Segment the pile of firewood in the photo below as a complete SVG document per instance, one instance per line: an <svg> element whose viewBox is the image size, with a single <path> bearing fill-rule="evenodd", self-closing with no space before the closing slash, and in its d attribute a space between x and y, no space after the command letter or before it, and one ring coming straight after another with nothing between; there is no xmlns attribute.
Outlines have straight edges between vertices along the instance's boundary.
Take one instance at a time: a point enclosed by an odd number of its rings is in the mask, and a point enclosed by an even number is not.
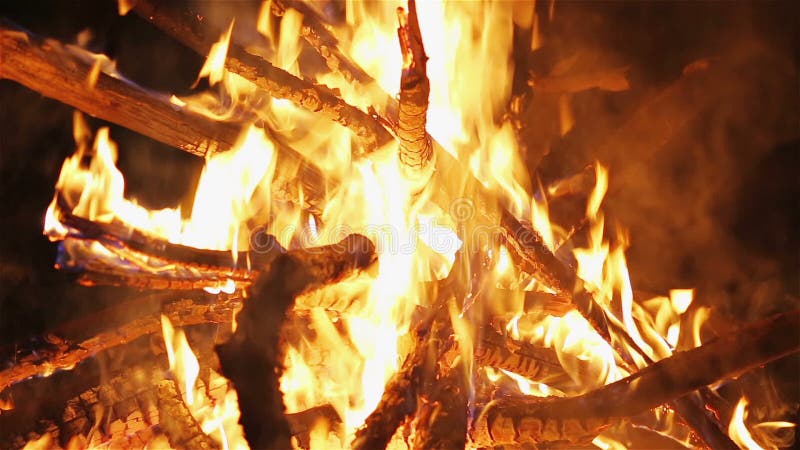
<svg viewBox="0 0 800 450"><path fill-rule="evenodd" d="M616 358L633 375L575 398L539 398L495 392L491 386L476 386L474 398L469 391L470 368L483 366L502 369L555 385L572 383L554 350L513 339L478 312L464 314L476 331L471 338L472 360L467 361L451 316L451 304L461 310L467 299L480 306L462 260L485 257L462 249L448 278L427 286L433 293L428 307L419 307L410 333L413 343L401 366L387 384L380 403L357 434L352 447L363 449L384 448L398 429L409 430L412 448L450 448L534 445L587 445L604 429L664 404L675 410L692 431L697 445L715 448L735 448L717 414L706 386L799 351L800 345L790 337L800 327L800 310L780 314L655 363L642 349L636 353L650 365L641 370L617 342L638 349L625 330L605 316L603 308L577 278L575 269L556 258L529 223L518 220L507 208L495 206L491 193L425 131L429 91L425 56L413 1L401 16L398 34L406 63L397 100L384 93L383 103L366 112L346 103L338 93L283 71L232 41L224 67L253 83L264 96L282 98L349 128L357 138L353 157L363 156L396 138L402 173L420 188L442 177L461 179L457 195L438 185L442 198L469 195L481 219L501 226L495 243L507 247L516 270L546 285L554 294L528 293L527 302L551 316L577 310L617 352ZM39 343L22 346L0 370L0 395L15 398L16 406L0 415L0 447L20 447L29 439L51 434L61 445L102 425L104 434L114 435L113 423L126 424L119 445L139 446L160 436L176 447L212 448L217 445L205 435L184 405L174 381L164 376L163 358L135 364L137 356L152 351L150 337L160 333L162 313L178 327L237 321L237 330L198 347L202 363L223 373L238 391L242 426L251 448L290 448L293 435L302 444L317 417L341 421L329 404L296 414L286 414L278 384L284 359L281 334L287 318L318 307L343 315L354 305L344 300L321 304L304 294L357 273L369 274L377 263L373 245L363 236L353 235L330 247L288 251L275 244L270 252L249 255L253 270L238 269L230 252L202 250L166 242L123 223L96 223L72 214L66 198L57 198L58 220L69 230L65 240L80 283L128 286L165 292L124 303L56 330ZM86 84L93 67L63 43L36 36L4 20L0 25L0 78L10 79L85 112L199 156L230 149L242 130L239 123L215 121L171 104L167 96L150 92L124 79L100 72L92 86ZM337 184L277 136L271 136L277 144L278 163L301 167L296 178L274 178L273 193L315 215L325 207L326 193ZM138 0L134 11L202 56L207 53L220 34L194 11L152 0ZM375 82L338 49L337 41L319 16L297 4L305 18L299 33L306 43L350 83L365 90ZM145 259L180 268L167 275L121 270L111 261L96 259L87 248L92 243L120 248ZM50 377L74 380L51 400L23 406L25 396L48 381L39 377L61 371ZM98 380L97 369L88 369L90 359L98 354L113 355L114 376L86 390L75 379ZM197 295L201 287L227 280L249 293L246 302L239 294ZM282 16L287 9L281 0L271 1L272 14Z"/></svg>

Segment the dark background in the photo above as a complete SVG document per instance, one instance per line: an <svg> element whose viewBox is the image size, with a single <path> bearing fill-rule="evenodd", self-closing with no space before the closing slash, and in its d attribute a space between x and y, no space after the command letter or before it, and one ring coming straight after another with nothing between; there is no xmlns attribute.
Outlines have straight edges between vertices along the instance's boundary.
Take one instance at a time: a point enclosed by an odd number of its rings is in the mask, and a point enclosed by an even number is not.
<svg viewBox="0 0 800 450"><path fill-rule="evenodd" d="M526 93L523 136L529 169L545 181L569 174L597 158L611 167L611 185L606 204L608 228L622 222L630 231L631 245L628 256L635 288L661 293L671 287L697 287L699 303L713 307L716 331L796 306L800 295L800 176L800 80L798 70L800 10L794 2L557 2L554 22L546 21L546 2L538 2L545 47L533 53L518 50L516 94L528 92L525 82L531 74L546 76L559 61L580 52L575 71L627 66L631 89L614 93L595 89L573 94L570 98L576 126L564 137L559 136L553 98ZM52 195L62 160L73 152L71 108L8 81L0 80L0 204L3 210L0 225L0 344L6 347L58 324L137 294L125 288L82 288L52 268L57 248L41 235L43 215ZM126 76L148 87L178 94L188 93L203 59L179 45L133 14L119 18L114 1L4 1L0 4L0 16L40 34L73 43L80 30L92 30L91 50L108 54ZM188 199L201 169L202 160L112 125L111 137L121 145L118 165L126 177L128 195L151 207L165 207ZM778 390L796 407L798 395L798 359L790 357L769 369L781 375ZM202 2L205 8L257 8L257 3L243 2ZM701 59L708 68L687 83L684 67ZM653 120L633 132L625 126L644 114ZM675 101L663 100L679 82L683 87ZM520 49L530 41L520 32Z"/></svg>

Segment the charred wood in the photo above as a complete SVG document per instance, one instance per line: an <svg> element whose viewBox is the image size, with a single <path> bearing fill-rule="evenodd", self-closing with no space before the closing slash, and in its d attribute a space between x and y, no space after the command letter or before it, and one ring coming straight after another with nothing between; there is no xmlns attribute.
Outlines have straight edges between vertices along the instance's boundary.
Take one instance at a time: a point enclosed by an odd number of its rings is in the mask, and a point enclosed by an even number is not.
<svg viewBox="0 0 800 450"><path fill-rule="evenodd" d="M361 110L348 104L328 89L299 78L250 53L236 43L230 43L225 64L226 69L243 77L253 83L269 95L278 98L288 99L300 107L320 114L350 129L361 141L366 151L371 151L392 138L380 123ZM202 56L206 56L221 34L210 26L202 15L189 9L150 0L138 0L134 9L136 13Z"/></svg>
<svg viewBox="0 0 800 450"><path fill-rule="evenodd" d="M216 442L204 433L184 402L174 380L164 379L157 383L157 405L159 413L159 426L168 438L171 445L177 448L184 448L190 450L202 450L219 448Z"/></svg>
<svg viewBox="0 0 800 450"><path fill-rule="evenodd" d="M434 320L431 336L427 343L427 357L417 396L417 407L413 423L414 427L412 449L465 449L466 442L468 403L469 398L467 374L467 364L459 353L451 322L446 320Z"/></svg>
<svg viewBox="0 0 800 450"><path fill-rule="evenodd" d="M280 345L280 331L296 296L323 283L334 281L354 270L365 269L375 262L374 248L366 237L353 235L333 247L342 252L348 252L350 263L341 263L334 258L325 257L325 252L309 259L294 258L290 253L279 256L270 267L270 271L262 276L252 288L252 296L246 303L237 317L238 328L230 339L217 347L222 372L233 384L238 394L241 414L240 421L249 444L254 448L289 448L291 435L278 382L282 373L283 355Z"/></svg>
<svg viewBox="0 0 800 450"><path fill-rule="evenodd" d="M650 366L626 378L581 396L560 399L502 398L489 404L474 423L470 432L470 440L477 446L506 445L557 441L580 442L591 437L592 432L597 431L618 419L633 416L702 387L800 351L800 342L792 337L800 323L800 310L794 310L746 326L735 332L716 339L700 347L673 355Z"/></svg>

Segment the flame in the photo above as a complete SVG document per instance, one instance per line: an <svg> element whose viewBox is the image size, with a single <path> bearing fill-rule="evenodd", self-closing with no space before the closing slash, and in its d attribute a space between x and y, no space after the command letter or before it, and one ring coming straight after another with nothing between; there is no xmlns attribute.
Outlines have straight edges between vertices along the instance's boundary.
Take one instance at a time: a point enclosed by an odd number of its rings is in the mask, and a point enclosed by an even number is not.
<svg viewBox="0 0 800 450"><path fill-rule="evenodd" d="M208 385L204 386L198 379L200 368L198 360L191 348L182 329L175 329L167 316L161 315L162 332L168 357L169 368L175 378L187 407L204 432L219 443L223 449L239 448L243 449L248 448L241 428L238 423L239 416L238 399L236 392L226 379L212 370L210 374Z"/></svg>
<svg viewBox="0 0 800 450"><path fill-rule="evenodd" d="M170 242L208 249L231 250L235 256L239 250L248 251L250 229L246 224L252 217L269 213L270 183L274 174L275 146L260 129L250 126L231 151L209 156L198 183L190 217L183 220L180 208L168 208L160 210L149 210L124 197L125 183L123 175L115 166L117 146L110 138L108 128L98 130L91 150L87 149L88 131L80 115L76 115L75 134L78 150L63 163L56 190L73 208L71 213L93 221L109 223L118 220L150 234L162 237ZM57 219L55 198L45 214L45 233L53 240L63 239L68 231ZM219 286L209 286L213 290L230 291L230 282ZM87 157L91 158L87 169L84 164Z"/></svg>
<svg viewBox="0 0 800 450"><path fill-rule="evenodd" d="M8 411L13 410L15 406L13 400L13 398L9 397L7 398L0 398L0 414L2 414L2 411Z"/></svg>
<svg viewBox="0 0 800 450"><path fill-rule="evenodd" d="M672 306L676 313L681 314L685 313L693 301L694 293L694 289L673 289L669 291L670 297L670 301Z"/></svg>
<svg viewBox="0 0 800 450"><path fill-rule="evenodd" d="M48 450L52 448L52 439L49 434L45 434L38 438L30 440L26 444L23 448L23 450Z"/></svg>
<svg viewBox="0 0 800 450"><path fill-rule="evenodd" d="M219 40L211 46L207 57L203 65L200 70L198 77L198 81L204 77L208 77L209 83L213 86L222 81L225 70L224 68L234 23L233 19L226 32L222 34Z"/></svg>
<svg viewBox="0 0 800 450"><path fill-rule="evenodd" d="M553 230L549 217L549 210L547 202L545 198L541 201L536 200L536 198L532 196L531 203L531 222L535 230L539 233L548 249L554 252L556 250Z"/></svg>
<svg viewBox="0 0 800 450"><path fill-rule="evenodd" d="M746 408L748 404L746 397L741 397L734 410L728 429L728 433L732 440L743 449L752 450L763 450L763 447L756 442L752 437L745 423L747 416Z"/></svg>
<svg viewBox="0 0 800 450"><path fill-rule="evenodd" d="M331 244L351 233L363 233L377 246L379 265L375 276L361 275L304 295L352 300L353 308L336 316L318 307L294 318L298 335L287 342L280 386L288 413L331 404L345 423L343 436L324 420L313 425L309 436L312 448L344 448L381 398L385 384L408 351L405 339L414 307L427 301L418 284L446 277L455 262L455 253L466 244L456 232L454 221L432 192L413 193L398 170L397 143L390 143L358 161L351 158L355 141L350 131L282 99L258 96L254 85L224 68L234 22L210 50L197 81L207 76L214 89L187 98L170 97L172 105L218 120L240 119L239 110L252 111L258 120L327 175L343 181L327 195L324 211L309 214L302 210L303 189L297 185L300 206L273 200L273 180L293 180L298 167L276 167L276 143L260 128L250 125L230 152L208 154L189 215L176 208L152 211L125 197L124 177L115 165L117 149L106 128L100 129L91 144L91 133L80 115L75 118L76 153L64 161L56 190L77 215L98 222L122 222L172 242L207 249L230 250L234 256L249 249L252 224L259 223L286 248ZM547 196L532 196L513 123L503 118L513 82L512 48L515 24L531 31L531 49L542 46L541 19L534 4L425 1L417 4L431 87L427 131L473 174L499 205L532 224L550 250L555 251L556 224L551 223ZM593 294L611 322L620 327L651 360L668 357L681 340L681 316L691 309L693 289L677 289L645 301L635 298L625 253L629 238L618 228L613 247L607 239L601 206L608 189L608 170L597 162L595 184L584 211L590 225L587 247L573 250L583 288ZM525 395L576 395L617 380L647 364L637 348L625 347L638 367L628 368L612 346L574 309L559 317L527 314L517 307L505 327L511 337L553 349L573 384L563 388L508 372L485 368L486 379L514 383ZM366 111L371 106L386 116L385 93L397 94L403 60L395 31L399 1L364 2L346 1L346 26L339 30L343 49L376 80L375 86L354 86L335 71L315 70L314 81L339 91L345 100ZM199 364L184 334L162 316L162 327L170 369L194 418L224 448L246 447L238 422L238 398L225 379L212 371L208 380L198 380ZM256 29L269 40L268 59L278 67L300 75L302 14L288 8L275 31L268 0L260 10ZM472 379L473 330L463 311L450 301L448 311L469 384ZM514 265L507 247L499 246L492 254L490 281L513 286ZM53 240L63 239L70 231L58 220L60 203L54 199L44 216L45 232ZM575 125L568 96L559 98L559 116L562 136ZM700 345L700 328L709 310L692 307L693 345ZM226 280L204 287L210 293L233 292L235 282ZM624 448L621 443L603 434L593 441L599 448ZM443 182L458 191L467 183L457 174ZM95 58L89 86L107 66ZM747 432L742 405L740 437ZM550 0L547 16L552 22L555 3Z"/></svg>
<svg viewBox="0 0 800 450"><path fill-rule="evenodd" d="M191 406L194 402L194 388L199 372L199 363L191 349L182 330L175 330L167 317L161 314L162 331L166 346L170 370L174 373L177 379L183 381L182 392L187 404Z"/></svg>

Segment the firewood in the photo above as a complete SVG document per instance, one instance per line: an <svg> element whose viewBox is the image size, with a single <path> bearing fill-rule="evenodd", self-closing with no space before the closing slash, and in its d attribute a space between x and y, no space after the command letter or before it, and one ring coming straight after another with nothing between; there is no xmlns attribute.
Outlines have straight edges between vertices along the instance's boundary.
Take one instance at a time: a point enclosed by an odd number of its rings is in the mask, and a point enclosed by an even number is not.
<svg viewBox="0 0 800 450"><path fill-rule="evenodd" d="M375 80L339 49L339 40L324 23L324 18L320 17L318 13L303 2L293 1L274 0L269 3L271 13L277 17L283 17L288 9L296 9L304 18L298 34L324 59L327 66L331 71L339 74L358 91L373 98L379 98L385 108L396 111L396 100L382 91Z"/></svg>
<svg viewBox="0 0 800 450"><path fill-rule="evenodd" d="M39 352L29 358L19 359L8 368L0 372L0 393L9 386L30 377L67 369L99 352L135 339L141 336L160 332L160 314L166 314L177 327L206 323L231 322L234 313L241 307L241 299L237 297L219 296L209 303L201 303L188 299L166 303L161 310L138 316L117 327L100 331L93 336L76 343L61 339L55 349L45 352ZM292 250L284 254L304 265L316 279L332 281L350 276L373 262L372 245L366 238L350 238L332 246ZM102 224L86 221L72 222L72 224L81 223L103 232L115 229ZM224 252L198 251L198 259L223 257ZM172 244L147 238L146 242L166 252ZM319 306L309 302L315 297L303 297L302 309ZM163 281L165 288L175 288L175 284L157 277L145 278ZM247 275L248 282L256 277L257 269ZM139 274L130 278L132 284L142 279ZM181 252L197 250L182 246ZM112 316L116 311L112 308L105 315ZM258 270L267 270L266 263ZM184 259L175 264L185 264ZM92 235L99 238L97 233Z"/></svg>
<svg viewBox="0 0 800 450"><path fill-rule="evenodd" d="M170 104L166 95L158 96L130 82L104 74L100 74L94 88L89 88L86 81L92 66L78 58L75 54L84 50L65 45L56 40L40 38L3 19L0 23L0 46L3 61L0 65L0 78L10 79L46 96L73 106L91 115L123 126L190 153L202 156L209 152L229 149L236 141L240 130L238 125L230 123L217 123L199 115Z"/></svg>
<svg viewBox="0 0 800 450"><path fill-rule="evenodd" d="M225 64L226 69L241 76L253 83L270 96L286 99L307 110L319 113L325 117L349 128L361 141L366 151L371 151L392 138L380 123L361 110L348 104L328 89L299 78L248 52L236 43L230 43ZM151 0L138 0L134 11L169 35L201 55L206 56L212 46L218 39L221 33L210 26L202 15L190 9Z"/></svg>
<svg viewBox="0 0 800 450"><path fill-rule="evenodd" d="M430 337L427 343L427 355L424 368L417 390L417 408L414 416L412 449L464 449L466 442L468 404L469 398L469 386L466 373L466 364L462 357L454 335L452 322L447 318L434 321Z"/></svg>
<svg viewBox="0 0 800 450"><path fill-rule="evenodd" d="M310 441L310 433L320 421L326 422L330 429L337 430L341 435L343 431L342 420L338 413L333 406L329 404L313 407L306 410L295 413L290 413L284 414L287 420L292 434L298 441L301 448L308 449Z"/></svg>
<svg viewBox="0 0 800 450"><path fill-rule="evenodd" d="M10 79L46 96L76 108L90 115L130 129L155 140L201 157L209 153L228 150L236 143L242 128L238 123L215 121L170 103L168 95L149 91L127 80L100 73L93 89L87 86L86 81L92 66L77 56L84 50L66 45L56 40L39 37L3 19L0 23L0 52L2 56L0 67L0 79ZM277 165L298 168L298 177L289 179L278 174L271 185L275 196L313 211L320 210L316 206L325 196L325 178L320 171L273 134L278 152ZM301 182L303 192L301 205L296 180Z"/></svg>
<svg viewBox="0 0 800 450"><path fill-rule="evenodd" d="M541 382L559 388L563 386L572 384L570 377L563 368L554 349L535 346L529 343L515 340L498 332L490 326L484 326L477 333L478 337L474 350L474 359L476 364L507 370L526 377L534 381Z"/></svg>
<svg viewBox="0 0 800 450"><path fill-rule="evenodd" d="M157 403L159 414L159 426L168 438L171 445L177 448L184 448L191 450L219 449L216 442L204 433L184 402L174 380L166 379L157 383Z"/></svg>
<svg viewBox="0 0 800 450"><path fill-rule="evenodd" d="M580 442L592 437L591 433L618 419L633 416L702 387L800 351L800 343L796 337L796 331L800 325L800 310L793 310L743 327L737 331L713 340L695 349L674 354L628 377L581 396L555 399L515 398L502 398L488 404L471 428L470 439L477 446L507 445L559 441ZM548 435L548 428L558 433Z"/></svg>
<svg viewBox="0 0 800 450"><path fill-rule="evenodd" d="M47 375L60 370L69 370L77 364L105 350L131 342L142 336L161 333L160 314L166 315L175 326L188 326L206 323L231 322L234 312L241 308L241 298L236 297L218 296L213 302L205 304L189 299L183 299L165 304L162 310L141 316L122 325L101 331L86 339L76 342L65 339L59 339L52 349L40 350L22 358L14 357L14 363L0 373L0 392L15 384L31 377ZM94 315L95 319L107 319L114 316L114 308L104 314Z"/></svg>
<svg viewBox="0 0 800 450"><path fill-rule="evenodd" d="M153 236L118 220L108 223L94 222L72 214L68 205L60 196L57 200L57 217L69 230L67 238L61 243L67 251L64 257L58 264L64 268L75 270L81 274L79 281L89 284L106 284L127 286L146 289L195 290L232 280L238 289L249 286L260 271L264 270L278 255L285 251L272 236L264 234L260 239L261 247L250 252L240 252L237 259L240 269L229 251L206 250L172 243L162 238ZM293 257L303 261L321 278L327 278L335 272L344 276L350 275L345 268L358 266L358 261L351 260L372 246L361 241L349 240L332 246L292 250ZM117 255L118 259L101 258L91 248L91 243L100 243ZM122 259L139 261L144 267L133 267L129 264L122 264ZM350 249L343 247L350 244L361 245L361 249ZM156 269L166 266L174 268L167 273Z"/></svg>
<svg viewBox="0 0 800 450"><path fill-rule="evenodd" d="M434 155L431 138L427 135L426 128L427 114L430 91L430 83L426 73L427 59L423 45L414 0L408 0L408 15L401 9L397 10L400 24L397 31L403 57L403 64L399 97L397 135L399 142L399 159L402 172L421 187L426 184L432 173L431 159Z"/></svg>
<svg viewBox="0 0 800 450"><path fill-rule="evenodd" d="M421 321L411 332L413 342L410 350L399 370L393 374L387 382L380 400L374 411L367 417L363 425L356 433L352 448L356 450L368 450L385 448L401 423L417 409L417 392L426 356L426 348L425 343L430 333L433 316L429 316Z"/></svg>
<svg viewBox="0 0 800 450"><path fill-rule="evenodd" d="M306 259L296 258L290 253L279 256L271 265L270 271L260 277L251 290L252 296L244 305L237 317L238 328L230 339L217 347L222 372L233 384L238 394L241 415L240 420L247 440L252 448L290 448L290 436L289 425L284 415L284 406L278 382L283 370L283 352L280 346L280 332L288 311L296 296L321 284L339 279L344 275L358 269L365 269L375 262L374 248L369 240L362 236L352 235L330 249ZM349 263L342 263L330 256L335 251L350 253Z"/></svg>

